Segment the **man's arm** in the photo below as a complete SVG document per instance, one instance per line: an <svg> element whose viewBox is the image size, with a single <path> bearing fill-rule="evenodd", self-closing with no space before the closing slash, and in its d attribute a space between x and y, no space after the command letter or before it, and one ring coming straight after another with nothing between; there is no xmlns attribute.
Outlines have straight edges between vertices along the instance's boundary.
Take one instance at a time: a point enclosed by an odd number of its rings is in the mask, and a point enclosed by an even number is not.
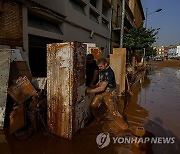
<svg viewBox="0 0 180 154"><path fill-rule="evenodd" d="M99 87L93 89L89 89L85 92L90 93L95 93L104 91L106 87L108 84L108 82L101 82L99 85Z"/></svg>

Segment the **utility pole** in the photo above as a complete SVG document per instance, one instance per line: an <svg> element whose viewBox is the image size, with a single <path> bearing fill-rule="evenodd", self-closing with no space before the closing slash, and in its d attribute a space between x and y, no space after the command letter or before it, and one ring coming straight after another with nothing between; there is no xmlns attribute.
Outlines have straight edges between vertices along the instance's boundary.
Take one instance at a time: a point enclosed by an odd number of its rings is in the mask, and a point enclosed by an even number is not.
<svg viewBox="0 0 180 154"><path fill-rule="evenodd" d="M124 26L125 12L125 0L123 0L122 3L122 17L121 24L120 37L120 48L124 47L123 46L123 42L124 30Z"/></svg>
<svg viewBox="0 0 180 154"><path fill-rule="evenodd" d="M146 12L145 21L145 28L147 28L147 18L148 12L148 8L146 8Z"/></svg>
<svg viewBox="0 0 180 154"><path fill-rule="evenodd" d="M149 15L160 12L161 11L163 10L160 8L154 11L155 12L148 13L148 8L146 8L145 21L145 27L147 30L147 26L148 16ZM146 49L144 48L143 63L145 58L146 53ZM159 30L161 28L156 29Z"/></svg>
<svg viewBox="0 0 180 154"><path fill-rule="evenodd" d="M146 8L146 13L145 17L146 15L145 24L145 28L147 28L147 23L148 15L149 15L160 12L161 11L163 10L160 8L154 11L155 12L148 13L148 8Z"/></svg>

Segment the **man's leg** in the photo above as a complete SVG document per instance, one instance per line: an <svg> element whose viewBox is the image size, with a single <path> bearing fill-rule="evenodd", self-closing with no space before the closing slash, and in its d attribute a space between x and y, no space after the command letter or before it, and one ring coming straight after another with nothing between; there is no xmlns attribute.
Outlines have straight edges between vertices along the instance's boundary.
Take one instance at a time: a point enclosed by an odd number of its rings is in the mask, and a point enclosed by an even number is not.
<svg viewBox="0 0 180 154"><path fill-rule="evenodd" d="M101 104L103 99L102 94L97 94L93 99L91 103L91 111L93 115L97 120L98 118L97 110L96 110Z"/></svg>
<svg viewBox="0 0 180 154"><path fill-rule="evenodd" d="M116 108L115 103L113 100L113 95L112 97L111 92L104 92L103 95L104 100L109 111L113 118L120 128L125 130L128 129L128 124L124 121L122 117Z"/></svg>

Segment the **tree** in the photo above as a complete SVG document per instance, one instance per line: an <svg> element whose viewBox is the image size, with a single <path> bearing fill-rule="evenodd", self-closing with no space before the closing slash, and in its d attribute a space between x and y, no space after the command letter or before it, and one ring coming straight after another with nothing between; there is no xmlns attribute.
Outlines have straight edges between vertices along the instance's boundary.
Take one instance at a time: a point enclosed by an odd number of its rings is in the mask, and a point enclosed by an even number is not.
<svg viewBox="0 0 180 154"><path fill-rule="evenodd" d="M154 48L150 46L150 47L145 48L146 53L145 56L147 57L156 56L156 49L152 49ZM140 55L143 55L144 53L144 49L142 50L136 50L136 53Z"/></svg>
<svg viewBox="0 0 180 154"><path fill-rule="evenodd" d="M153 52L152 44L156 41L156 37L154 36L156 36L158 32L154 29L147 29L142 26L138 28L133 28L129 30L129 31L124 34L124 47L128 50L132 52L132 54L136 54L135 53L138 49L142 55L143 51L144 47L146 51L146 55L149 55L155 52Z"/></svg>

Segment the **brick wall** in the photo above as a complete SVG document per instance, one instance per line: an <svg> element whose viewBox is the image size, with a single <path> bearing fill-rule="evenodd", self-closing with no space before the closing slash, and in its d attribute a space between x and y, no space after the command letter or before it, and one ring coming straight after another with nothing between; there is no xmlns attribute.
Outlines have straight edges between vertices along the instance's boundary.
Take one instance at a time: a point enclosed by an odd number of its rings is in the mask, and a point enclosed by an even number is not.
<svg viewBox="0 0 180 154"><path fill-rule="evenodd" d="M15 48L17 46L22 47L23 43L23 39L22 24L22 6L19 4L12 2L8 0L4 1L0 1L0 45L7 45L11 47L11 48Z"/></svg>

